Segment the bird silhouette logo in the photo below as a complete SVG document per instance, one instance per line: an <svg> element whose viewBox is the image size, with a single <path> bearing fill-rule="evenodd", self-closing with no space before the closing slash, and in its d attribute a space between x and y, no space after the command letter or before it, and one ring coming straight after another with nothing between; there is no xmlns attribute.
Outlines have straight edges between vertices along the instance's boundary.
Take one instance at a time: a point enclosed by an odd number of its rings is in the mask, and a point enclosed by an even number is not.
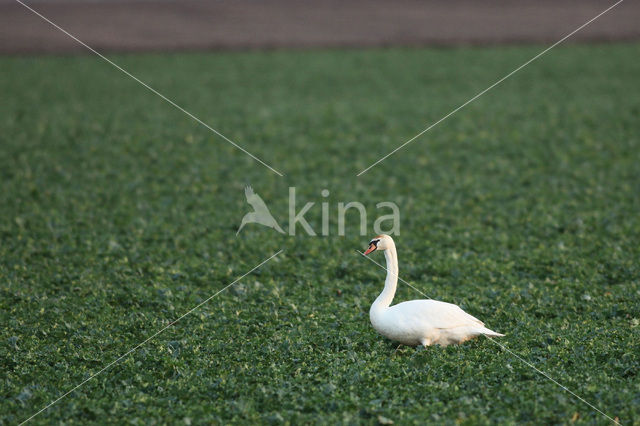
<svg viewBox="0 0 640 426"><path fill-rule="evenodd" d="M236 234L237 236L245 225L251 223L257 223L274 229L283 234L285 233L273 217L266 204L258 194L254 192L251 186L247 185L245 188L245 194L247 202L253 209L253 211L246 213L243 218L240 226Z"/></svg>

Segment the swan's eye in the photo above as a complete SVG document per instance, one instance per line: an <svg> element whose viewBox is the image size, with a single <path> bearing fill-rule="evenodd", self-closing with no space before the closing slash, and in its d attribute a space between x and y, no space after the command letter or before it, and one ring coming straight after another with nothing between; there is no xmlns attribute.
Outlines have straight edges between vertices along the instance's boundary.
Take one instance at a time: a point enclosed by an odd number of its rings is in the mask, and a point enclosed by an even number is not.
<svg viewBox="0 0 640 426"><path fill-rule="evenodd" d="M370 240L369 246L374 245L376 248L378 243L380 241L378 240L372 240L371 242Z"/></svg>

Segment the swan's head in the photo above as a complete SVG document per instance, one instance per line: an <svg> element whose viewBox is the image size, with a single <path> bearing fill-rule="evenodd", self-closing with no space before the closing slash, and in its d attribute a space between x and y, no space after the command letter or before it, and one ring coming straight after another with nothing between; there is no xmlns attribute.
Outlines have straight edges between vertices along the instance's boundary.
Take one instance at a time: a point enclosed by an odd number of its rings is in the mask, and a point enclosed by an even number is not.
<svg viewBox="0 0 640 426"><path fill-rule="evenodd" d="M365 256L377 250L381 250L383 251L389 248L393 243L391 237L385 234L381 234L373 238L369 243L368 248L364 253Z"/></svg>

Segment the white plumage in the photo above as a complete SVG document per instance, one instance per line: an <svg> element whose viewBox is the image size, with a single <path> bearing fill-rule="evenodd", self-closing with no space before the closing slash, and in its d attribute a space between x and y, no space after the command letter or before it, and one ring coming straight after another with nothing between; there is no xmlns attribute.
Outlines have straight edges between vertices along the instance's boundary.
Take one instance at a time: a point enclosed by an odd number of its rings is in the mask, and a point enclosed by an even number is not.
<svg viewBox="0 0 640 426"><path fill-rule="evenodd" d="M504 335L485 328L484 323L453 304L429 299L406 301L390 307L397 287L398 273L398 265L395 244L392 238L387 235L380 235L371 240L365 255L377 250L383 250L385 255L387 267L387 275L384 289L372 305L370 311L370 319L373 326L379 333L388 338L403 344L412 346L421 345L426 346L437 344L444 346L451 344L458 344L475 337L482 335L499 337Z"/></svg>

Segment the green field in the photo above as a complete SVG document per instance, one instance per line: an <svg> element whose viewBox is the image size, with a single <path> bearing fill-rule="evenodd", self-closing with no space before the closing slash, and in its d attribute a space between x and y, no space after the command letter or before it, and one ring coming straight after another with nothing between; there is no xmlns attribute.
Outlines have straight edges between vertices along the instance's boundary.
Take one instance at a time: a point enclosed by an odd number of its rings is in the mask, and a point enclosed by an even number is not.
<svg viewBox="0 0 640 426"><path fill-rule="evenodd" d="M375 218L379 201L394 201L402 211L400 235L396 237L402 277L433 298L455 303L506 335L500 342L623 424L640 423L640 63L640 44L567 46L555 49L359 178L355 174L540 51L540 46L520 47L120 55L112 59L286 175L280 178L95 56L2 57L0 65L0 424L18 424L282 248L280 255L32 420L41 424L132 423L375 423L386 418L401 424L577 423L606 425L607 419L483 337L458 347L400 348L378 335L370 326L367 309L381 290L385 272L358 255L373 234L371 219L368 235L360 237L358 215L350 213L345 237L337 235L337 203L360 200ZM285 228L289 186L296 186L299 203L316 202L306 217L319 233L322 201L330 203L329 236L283 235L253 223L235 237L241 218L249 209L242 189L249 182ZM401 283L395 301L422 297Z"/></svg>

